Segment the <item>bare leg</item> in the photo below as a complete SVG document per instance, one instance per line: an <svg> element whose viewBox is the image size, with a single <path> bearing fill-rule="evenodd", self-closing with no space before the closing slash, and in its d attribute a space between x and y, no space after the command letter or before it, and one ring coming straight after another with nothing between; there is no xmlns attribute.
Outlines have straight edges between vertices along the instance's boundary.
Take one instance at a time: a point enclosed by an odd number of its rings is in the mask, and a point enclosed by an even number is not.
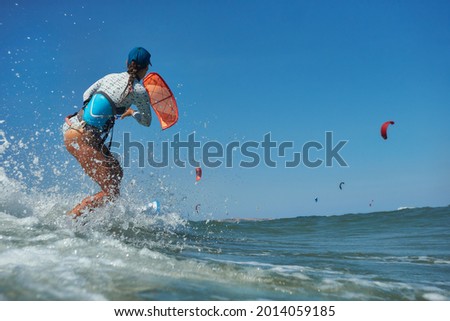
<svg viewBox="0 0 450 321"><path fill-rule="evenodd" d="M102 191L92 196L86 197L82 202L72 209L70 213L77 216L81 215L83 211L92 209L104 205L106 202L114 200L120 193L120 183L123 176L123 172L119 163L111 154L105 146L99 147L96 143L93 138L89 136L89 133L85 133L81 130L69 129L65 134L64 139L66 148L78 161L85 172L101 187Z"/></svg>
<svg viewBox="0 0 450 321"><path fill-rule="evenodd" d="M106 195L105 191L101 191L93 196L89 196L84 199L68 213L72 215L78 216L82 214L84 210L88 209L89 210L99 207L105 204L106 202L114 199L113 197Z"/></svg>

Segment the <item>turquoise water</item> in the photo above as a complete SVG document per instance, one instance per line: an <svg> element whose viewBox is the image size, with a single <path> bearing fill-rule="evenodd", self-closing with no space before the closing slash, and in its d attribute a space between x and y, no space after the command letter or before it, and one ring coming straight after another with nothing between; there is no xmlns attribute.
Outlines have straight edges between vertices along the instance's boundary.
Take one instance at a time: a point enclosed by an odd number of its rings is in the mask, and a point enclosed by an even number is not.
<svg viewBox="0 0 450 321"><path fill-rule="evenodd" d="M70 207L55 194L32 191L12 180L2 173L0 181L4 192L0 197L0 299L5 300L450 300L450 207L404 209L390 212L290 218L258 221L186 221L181 214L171 213L149 215L138 211L132 204L120 199L116 205L97 210L94 214L76 222L68 219L62 214Z"/></svg>

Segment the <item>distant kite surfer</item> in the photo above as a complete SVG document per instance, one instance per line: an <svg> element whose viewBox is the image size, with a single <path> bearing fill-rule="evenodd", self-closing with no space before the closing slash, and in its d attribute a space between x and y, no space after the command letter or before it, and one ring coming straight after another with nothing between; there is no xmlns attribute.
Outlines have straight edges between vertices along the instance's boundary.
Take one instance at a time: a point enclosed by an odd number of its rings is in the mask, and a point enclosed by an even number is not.
<svg viewBox="0 0 450 321"><path fill-rule="evenodd" d="M141 47L136 47L129 52L126 72L109 74L97 81L83 93L83 108L75 114L66 117L63 127L65 145L70 154L74 156L84 170L100 187L101 191L93 196L89 196L84 199L67 214L78 216L117 198L120 192L120 184L123 176L123 172L120 163L111 153L109 148L105 144L106 139L114 124L116 115L120 115L120 119L132 116L137 122L146 127L150 126L152 118L148 93L141 83L151 65L150 59L151 55L147 50ZM139 111L131 109L131 105L135 105Z"/></svg>

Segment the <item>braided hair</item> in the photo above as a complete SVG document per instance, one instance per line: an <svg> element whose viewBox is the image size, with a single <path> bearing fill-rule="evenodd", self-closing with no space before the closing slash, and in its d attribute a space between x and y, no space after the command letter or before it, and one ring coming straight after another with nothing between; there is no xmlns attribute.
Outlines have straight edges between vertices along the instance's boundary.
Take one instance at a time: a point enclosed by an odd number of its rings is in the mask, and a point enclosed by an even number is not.
<svg viewBox="0 0 450 321"><path fill-rule="evenodd" d="M128 95L130 93L133 91L133 86L135 79L139 79L137 75L138 71L139 71L137 63L133 60L128 65L128 69L127 71L129 75L129 77L127 85L124 90L121 96L120 101L123 101Z"/></svg>

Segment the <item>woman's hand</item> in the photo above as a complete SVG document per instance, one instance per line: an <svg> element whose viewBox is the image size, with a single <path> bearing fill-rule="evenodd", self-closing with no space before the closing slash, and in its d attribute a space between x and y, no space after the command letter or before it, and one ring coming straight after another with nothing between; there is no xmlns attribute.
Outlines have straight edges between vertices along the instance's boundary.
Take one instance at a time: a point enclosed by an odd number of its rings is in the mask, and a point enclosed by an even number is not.
<svg viewBox="0 0 450 321"><path fill-rule="evenodd" d="M127 117L132 116L135 111L131 108L127 109L121 116L120 119L123 119Z"/></svg>

